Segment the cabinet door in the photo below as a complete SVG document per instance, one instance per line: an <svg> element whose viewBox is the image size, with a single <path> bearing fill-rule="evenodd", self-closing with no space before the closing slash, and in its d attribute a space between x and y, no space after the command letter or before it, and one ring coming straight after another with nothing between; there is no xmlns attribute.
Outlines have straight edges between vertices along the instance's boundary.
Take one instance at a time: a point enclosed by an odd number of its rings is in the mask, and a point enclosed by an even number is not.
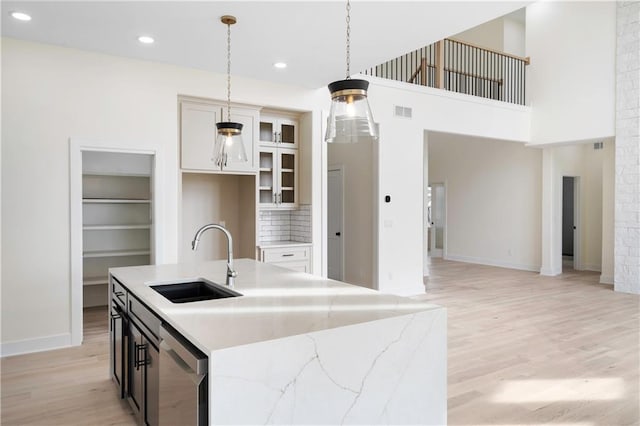
<svg viewBox="0 0 640 426"><path fill-rule="evenodd" d="M295 208L298 204L298 150L292 149L280 148L278 151L278 158L279 174L278 178L279 186L278 203L279 207L288 208Z"/></svg>
<svg viewBox="0 0 640 426"><path fill-rule="evenodd" d="M221 172L220 168L216 166L213 160L213 150L217 134L216 122L221 121L221 105L181 102L181 169ZM257 110L246 108L231 108L231 120L243 124L242 137L248 161L244 163L231 163L221 171L228 172L256 172L256 152L257 146L254 140L258 117Z"/></svg>
<svg viewBox="0 0 640 426"><path fill-rule="evenodd" d="M203 104L183 102L181 104L181 166L183 169L202 170L217 170L212 159L213 149L216 136L216 124L219 120L220 109L216 106Z"/></svg>
<svg viewBox="0 0 640 426"><path fill-rule="evenodd" d="M125 397L124 364L126 360L125 355L125 343L123 326L124 322L124 317L117 304L112 301L111 316L110 322L111 376L118 386L120 399Z"/></svg>
<svg viewBox="0 0 640 426"><path fill-rule="evenodd" d="M144 369L140 362L140 356L143 351L144 343L142 335L140 331L133 321L129 321L129 348L128 381L128 400L138 420L140 420L143 412L144 394Z"/></svg>
<svg viewBox="0 0 640 426"><path fill-rule="evenodd" d="M151 426L159 426L159 351L148 341L146 341L147 349L145 352L146 357L145 368L145 395L144 424Z"/></svg>
<svg viewBox="0 0 640 426"><path fill-rule="evenodd" d="M278 150L274 148L261 148L259 155L259 206L263 208L273 208L277 207L278 181L278 168L277 166L278 158L277 154Z"/></svg>
<svg viewBox="0 0 640 426"><path fill-rule="evenodd" d="M259 122L259 141L260 145L270 146L276 146L278 139L278 119L274 117L266 115L261 115Z"/></svg>
<svg viewBox="0 0 640 426"><path fill-rule="evenodd" d="M288 119L280 119L278 122L278 142L281 147L294 148L298 148L298 122L294 120Z"/></svg>

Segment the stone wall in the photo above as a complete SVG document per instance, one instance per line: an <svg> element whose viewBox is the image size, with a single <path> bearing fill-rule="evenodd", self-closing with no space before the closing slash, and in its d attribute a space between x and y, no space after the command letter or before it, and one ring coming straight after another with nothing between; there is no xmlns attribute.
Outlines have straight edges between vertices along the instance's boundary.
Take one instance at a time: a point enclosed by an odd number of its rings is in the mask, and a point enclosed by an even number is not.
<svg viewBox="0 0 640 426"><path fill-rule="evenodd" d="M616 106L615 199L615 242L614 255L615 259L614 286L616 291L640 294L640 141L639 137L640 71L640 1L617 1L616 90Z"/></svg>

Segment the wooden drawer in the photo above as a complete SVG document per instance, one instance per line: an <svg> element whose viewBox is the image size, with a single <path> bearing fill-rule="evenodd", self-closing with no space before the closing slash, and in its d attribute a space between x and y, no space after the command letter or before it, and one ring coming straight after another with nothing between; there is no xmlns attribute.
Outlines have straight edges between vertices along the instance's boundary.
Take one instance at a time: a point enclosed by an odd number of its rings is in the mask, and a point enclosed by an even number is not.
<svg viewBox="0 0 640 426"><path fill-rule="evenodd" d="M146 329L145 334L151 333L151 336L148 336L152 341L155 337L156 345L159 341L159 337L161 322L161 320L157 317L137 299L134 297L129 297L128 313L130 318L134 320Z"/></svg>
<svg viewBox="0 0 640 426"><path fill-rule="evenodd" d="M266 263L293 262L292 261L308 260L310 257L310 247L294 247L286 248L280 247L278 248L262 249L262 261Z"/></svg>

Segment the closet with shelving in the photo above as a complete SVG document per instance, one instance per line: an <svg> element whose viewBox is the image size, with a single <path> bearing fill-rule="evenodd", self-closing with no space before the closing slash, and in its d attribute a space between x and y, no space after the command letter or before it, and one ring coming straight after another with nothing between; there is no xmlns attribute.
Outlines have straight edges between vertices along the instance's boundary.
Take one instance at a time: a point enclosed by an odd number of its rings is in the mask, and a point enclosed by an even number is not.
<svg viewBox="0 0 640 426"><path fill-rule="evenodd" d="M83 307L108 305L107 281L108 269L112 267L147 265L151 263L153 243L152 221L153 213L152 174L153 156L145 154L93 151L83 151L82 156L82 224L83 285Z"/></svg>

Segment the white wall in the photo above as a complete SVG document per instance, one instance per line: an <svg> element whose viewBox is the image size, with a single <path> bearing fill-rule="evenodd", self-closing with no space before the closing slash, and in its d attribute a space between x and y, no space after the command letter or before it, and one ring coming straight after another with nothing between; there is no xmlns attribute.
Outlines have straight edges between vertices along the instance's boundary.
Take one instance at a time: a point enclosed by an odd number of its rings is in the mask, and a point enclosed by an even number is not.
<svg viewBox="0 0 640 426"><path fill-rule="evenodd" d="M589 140L614 136L615 78L615 39L616 35L615 2L564 2L540 1L528 7L526 13L526 54L532 58L527 70L527 96L532 109L531 140L534 144Z"/></svg>
<svg viewBox="0 0 640 426"><path fill-rule="evenodd" d="M453 35L452 38L463 41L483 47L499 51L503 51L504 45L504 27L503 18L501 17L484 23L458 34Z"/></svg>
<svg viewBox="0 0 640 426"><path fill-rule="evenodd" d="M525 21L519 15L525 16L525 10L520 10L508 15L503 18L503 37L504 43L503 48L504 52L523 57L526 57L526 34Z"/></svg>
<svg viewBox="0 0 640 426"><path fill-rule="evenodd" d="M133 148L139 145L158 147L164 154L164 204L157 207L163 210L164 221L158 231L158 238L164 238L163 250L157 257L162 264L178 261L179 234L178 209L178 94L224 99L226 95L226 76L189 69L4 38L2 42L2 251L4 255L2 273L2 332L3 354L27 347L49 347L67 344L70 330L69 138L126 142ZM319 111L329 103L326 89L313 91L234 77L234 101L259 105L311 111L319 117ZM320 146L319 132L314 132L313 146ZM314 179L315 191L320 191L320 179ZM319 175L319 167L315 164L313 170ZM311 126L319 127L317 119Z"/></svg>
<svg viewBox="0 0 640 426"><path fill-rule="evenodd" d="M424 292L423 277L423 168L424 130L463 134L518 141L527 141L529 137L529 108L426 87L411 86L395 82L372 78L369 95L374 118L380 125L379 160L379 189L376 200L380 205L378 223L378 287L380 291L401 294L416 294ZM412 107L413 119L393 117L394 105ZM384 195L391 195L391 203L384 203Z"/></svg>
<svg viewBox="0 0 640 426"><path fill-rule="evenodd" d="M525 14L524 8L487 22L458 34L451 36L453 38L483 47L496 50L523 57L526 56L525 37L526 39L525 22L524 18Z"/></svg>
<svg viewBox="0 0 640 426"><path fill-rule="evenodd" d="M429 133L429 182L446 184L446 240L444 258L528 270L538 270L540 265L540 235L541 171L542 151L513 142L474 138L451 134Z"/></svg>

